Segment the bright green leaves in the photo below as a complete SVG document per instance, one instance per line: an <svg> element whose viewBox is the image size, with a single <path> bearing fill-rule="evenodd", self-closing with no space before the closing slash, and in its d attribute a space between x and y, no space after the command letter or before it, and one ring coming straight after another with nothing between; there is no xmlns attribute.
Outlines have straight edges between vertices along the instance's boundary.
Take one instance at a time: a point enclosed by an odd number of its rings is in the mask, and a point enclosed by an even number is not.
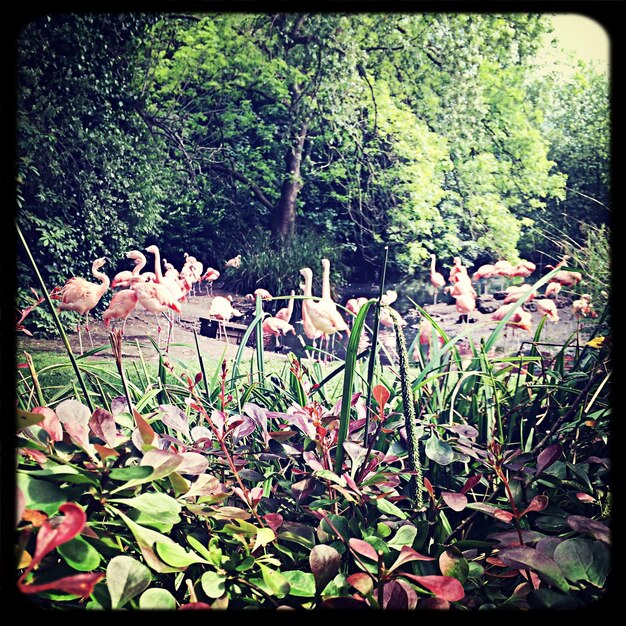
<svg viewBox="0 0 626 626"><path fill-rule="evenodd" d="M146 589L149 585L152 579L151 573L147 567L133 558L125 555L121 555L111 559L107 567L106 583L110 596L112 609L117 609L121 608L130 600Z"/></svg>
<svg viewBox="0 0 626 626"><path fill-rule="evenodd" d="M58 547L57 550L66 562L69 565L74 569L84 572L89 572L95 569L99 566L101 559L99 552L89 543L79 535L68 542Z"/></svg>

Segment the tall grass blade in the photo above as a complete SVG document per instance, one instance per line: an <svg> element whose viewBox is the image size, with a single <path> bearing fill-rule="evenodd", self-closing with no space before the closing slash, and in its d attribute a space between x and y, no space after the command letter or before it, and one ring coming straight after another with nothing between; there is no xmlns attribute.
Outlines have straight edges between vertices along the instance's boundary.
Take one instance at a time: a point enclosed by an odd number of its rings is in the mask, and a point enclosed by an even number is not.
<svg viewBox="0 0 626 626"><path fill-rule="evenodd" d="M344 455L344 449L343 444L347 436L350 416L353 384L356 365L358 347L365 320L370 306L376 300L370 299L361 308L354 321L347 347L344 365L345 369L341 408L340 414L336 455L334 468L336 474L341 475L341 471Z"/></svg>
<svg viewBox="0 0 626 626"><path fill-rule="evenodd" d="M373 378L376 359L378 351L378 338L380 310L384 288L388 256L388 246L385 246L385 251L381 276L379 287L379 292L377 304L375 309L372 338L372 343L368 368L367 380L366 413L364 431L364 446L368 447L368 438L371 400L372 398Z"/></svg>
<svg viewBox="0 0 626 626"><path fill-rule="evenodd" d="M93 413L94 409L92 401L72 350L67 337L51 299L45 284L27 243L17 223L16 228L20 239L31 264L42 289L45 298L68 354L88 407Z"/></svg>

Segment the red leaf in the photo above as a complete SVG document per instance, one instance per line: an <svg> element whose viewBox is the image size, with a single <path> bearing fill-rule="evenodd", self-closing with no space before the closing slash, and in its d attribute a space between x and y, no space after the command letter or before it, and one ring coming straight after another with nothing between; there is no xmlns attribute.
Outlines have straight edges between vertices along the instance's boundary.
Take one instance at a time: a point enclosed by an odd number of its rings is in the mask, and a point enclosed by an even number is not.
<svg viewBox="0 0 626 626"><path fill-rule="evenodd" d="M434 489L431 483L428 478L424 477L423 481L425 487L432 499L434 499L435 498Z"/></svg>
<svg viewBox="0 0 626 626"><path fill-rule="evenodd" d="M577 491L576 496L580 501L585 502L594 502L597 500L592 496L583 492L578 492Z"/></svg>
<svg viewBox="0 0 626 626"><path fill-rule="evenodd" d="M105 577L105 573L85 573L66 577L44 584L24 584L20 581L18 581L19 590L26 594L37 593L53 589L62 591L66 593L79 596L85 598L91 595L96 584Z"/></svg>
<svg viewBox="0 0 626 626"><path fill-rule="evenodd" d="M469 477L463 486L460 491L461 494L465 494L472 489L475 485L479 483L483 475L477 475Z"/></svg>
<svg viewBox="0 0 626 626"><path fill-rule="evenodd" d="M112 414L101 408L96 408L89 421L89 425L93 433L98 437L103 440L108 447L112 448L116 445L118 436L117 427L115 420Z"/></svg>
<svg viewBox="0 0 626 626"><path fill-rule="evenodd" d="M557 460L562 455L562 448L560 444L554 444L543 450L538 456L535 475L538 475Z"/></svg>
<svg viewBox="0 0 626 626"><path fill-rule="evenodd" d="M360 572L350 575L346 580L348 583L357 589L361 595L366 596L373 591L373 582L370 576L364 572Z"/></svg>
<svg viewBox="0 0 626 626"><path fill-rule="evenodd" d="M195 377L194 385L195 383L196 385L201 381L203 377L202 372L198 372Z"/></svg>
<svg viewBox="0 0 626 626"><path fill-rule="evenodd" d="M540 495L534 497L526 508L519 516L520 518L526 514L530 512L536 512L544 510L548 504L548 497L544 495Z"/></svg>
<svg viewBox="0 0 626 626"><path fill-rule="evenodd" d="M283 523L284 519L282 515L277 513L268 513L263 516L263 518L267 523L270 528L276 533L278 529Z"/></svg>
<svg viewBox="0 0 626 626"><path fill-rule="evenodd" d="M350 548L359 555L364 556L374 561L378 562L378 556L377 552L373 546L367 542L363 540L355 538L349 538L349 544Z"/></svg>
<svg viewBox="0 0 626 626"><path fill-rule="evenodd" d="M386 387L382 384L378 384L372 389L372 394L382 411L390 397L390 393Z"/></svg>
<svg viewBox="0 0 626 626"><path fill-rule="evenodd" d="M467 497L462 493L446 492L442 492L441 496L444 501L452 510L457 511L461 511L465 509L468 503Z"/></svg>
<svg viewBox="0 0 626 626"><path fill-rule="evenodd" d="M157 437L155 432L145 419L141 416L137 410L133 408L133 413L135 420L136 425L138 429L142 439L144 443L151 446Z"/></svg>
<svg viewBox="0 0 626 626"><path fill-rule="evenodd" d="M63 440L63 429L60 421L55 412L51 409L47 407L35 407L32 412L44 415L44 420L39 424L47 433L52 441L57 442Z"/></svg>
<svg viewBox="0 0 626 626"><path fill-rule="evenodd" d="M192 602L179 606L177 610L192 610L197 609L202 610L211 609L212 607L208 603L202 602Z"/></svg>
<svg viewBox="0 0 626 626"><path fill-rule="evenodd" d="M403 573L401 575L414 581L434 594L438 598L452 602L460 600L465 596L463 587L458 579L449 576L431 575L421 576Z"/></svg>
<svg viewBox="0 0 626 626"><path fill-rule="evenodd" d="M102 445L98 444L94 444L94 447L102 459L104 459L110 456L119 456L118 452L112 449Z"/></svg>
<svg viewBox="0 0 626 626"><path fill-rule="evenodd" d="M418 560L425 561L431 561L435 560L434 557L429 557L421 554L409 546L405 545L406 546L402 546L400 553L397 559L392 566L387 570L390 572L394 570L404 564L409 562Z"/></svg>
<svg viewBox="0 0 626 626"><path fill-rule="evenodd" d="M63 513L64 517L49 518L42 526L37 535L36 546L35 552L32 560L28 567L24 572L23 576L31 570L50 552L57 547L71 540L81 532L86 523L86 515L82 508L76 504L72 503L65 503L59 507L59 512Z"/></svg>

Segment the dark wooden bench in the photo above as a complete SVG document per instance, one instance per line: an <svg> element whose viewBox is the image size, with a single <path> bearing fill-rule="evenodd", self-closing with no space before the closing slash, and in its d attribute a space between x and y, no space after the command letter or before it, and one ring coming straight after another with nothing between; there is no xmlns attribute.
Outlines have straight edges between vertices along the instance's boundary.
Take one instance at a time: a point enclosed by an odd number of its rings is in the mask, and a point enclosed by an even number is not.
<svg viewBox="0 0 626 626"><path fill-rule="evenodd" d="M220 320L200 317L200 335L224 341L232 342L240 344L244 334L249 326L243 324L227 322L223 322Z"/></svg>

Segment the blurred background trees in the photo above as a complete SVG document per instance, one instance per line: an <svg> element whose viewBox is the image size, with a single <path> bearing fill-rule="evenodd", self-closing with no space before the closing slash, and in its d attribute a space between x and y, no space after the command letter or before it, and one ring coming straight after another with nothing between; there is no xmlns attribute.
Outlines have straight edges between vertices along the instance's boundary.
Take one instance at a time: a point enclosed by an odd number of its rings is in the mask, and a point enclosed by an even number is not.
<svg viewBox="0 0 626 626"><path fill-rule="evenodd" d="M550 26L549 17L538 14L348 14L314 13L122 14L50 15L28 24L17 41L17 131L18 221L50 289L74 273L87 276L93 258L107 255L109 273L126 268L125 251L157 242L164 257L180 268L185 251L217 269L238 253L248 261L231 285L245 291L263 279L265 288L288 291L299 279L298 268L331 256L336 280L370 277L380 265L387 245L391 276L426 275L432 251L444 265L459 255L467 265L523 257L543 266L574 252L576 260L608 258L610 190L610 122L608 76L582 63L568 81L540 71L536 55ZM28 268L19 257L20 297L34 284Z"/></svg>

